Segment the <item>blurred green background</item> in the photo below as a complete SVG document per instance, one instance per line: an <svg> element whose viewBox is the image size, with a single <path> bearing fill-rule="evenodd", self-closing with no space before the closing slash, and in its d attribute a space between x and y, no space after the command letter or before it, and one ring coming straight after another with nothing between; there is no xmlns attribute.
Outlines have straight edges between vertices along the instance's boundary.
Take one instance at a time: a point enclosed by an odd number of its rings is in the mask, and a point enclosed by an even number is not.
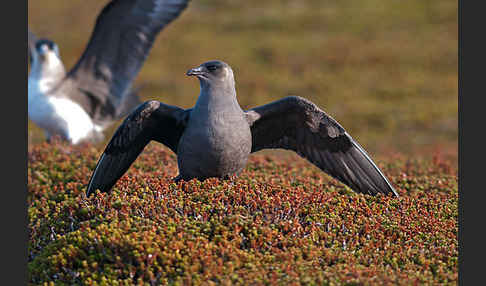
<svg viewBox="0 0 486 286"><path fill-rule="evenodd" d="M188 69L208 60L219 59L231 65L235 73L239 103L244 109L263 104L289 95L298 95L310 99L332 116L371 153L383 156L395 152L425 156L439 152L457 158L458 116L458 33L457 0L373 0L363 1L341 0L293 0L249 0L245 1L227 0L193 0L182 14L159 34L149 56L134 84L144 86L140 94L144 100L156 99L168 104L189 108L195 103L199 90L198 80L184 75ZM97 15L108 1L88 0L51 0L47 1L28 1L28 22L31 29L37 36L50 38L59 45L61 56L67 69L71 68L83 52L92 31ZM36 125L29 121L29 145L45 140L44 135ZM107 132L108 141L116 126Z"/></svg>

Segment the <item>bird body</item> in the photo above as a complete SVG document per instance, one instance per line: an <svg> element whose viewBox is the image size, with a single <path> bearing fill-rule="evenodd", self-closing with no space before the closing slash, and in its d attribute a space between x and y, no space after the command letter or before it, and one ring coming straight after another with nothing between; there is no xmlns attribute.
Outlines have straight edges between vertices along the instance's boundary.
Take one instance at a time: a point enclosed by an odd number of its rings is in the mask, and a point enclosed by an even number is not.
<svg viewBox="0 0 486 286"><path fill-rule="evenodd" d="M130 113L141 103L135 91L131 89L131 84L141 68L159 31L176 18L186 7L189 0L111 0L98 15L92 35L84 52L73 68L66 72L62 63L57 45L48 39L39 39L29 30L28 35L31 69L28 80L29 118L46 132L47 140L53 135L59 135L73 144L85 141L100 141L104 137L102 132L113 123Z"/></svg>
<svg viewBox="0 0 486 286"><path fill-rule="evenodd" d="M102 131L103 127L95 124L84 108L77 102L69 98L69 93L57 92L66 74L62 63L55 53L46 53L45 64L41 65L38 61L34 61L30 73L28 83L28 115L30 119L45 131L48 140L54 135L59 135L74 144L81 142L84 138L94 138L99 137L98 133Z"/></svg>
<svg viewBox="0 0 486 286"><path fill-rule="evenodd" d="M77 144L87 138L95 138L103 135L96 135L104 130L102 127L94 124L90 117L80 105L68 98L46 96L41 93L30 93L29 97L28 112L29 118L45 131L47 139L50 139L52 135L59 135L73 144Z"/></svg>
<svg viewBox="0 0 486 286"><path fill-rule="evenodd" d="M87 190L88 195L98 189L104 192L108 192L134 161L150 141L154 140L167 146L177 155L179 175L176 179L189 180L195 178L201 180L211 177L227 178L235 175L245 167L250 153L269 148L280 148L294 151L333 177L347 185L356 192L374 195L378 193L398 195L384 175L361 146L331 117L311 102L301 97L291 96L245 111L240 108L236 96L235 84L232 70L226 63L219 61L210 61L188 71L186 75L195 76L199 79L201 92L194 107L186 110L156 101L148 101L141 105L126 118L106 147L91 177Z"/></svg>
<svg viewBox="0 0 486 286"><path fill-rule="evenodd" d="M191 111L187 126L178 146L178 164L180 172L180 178L187 180L194 178L203 179L211 177L226 177L239 172L246 166L248 156L251 151L251 132L244 112L238 104L234 87L234 83L228 82L229 87L213 88L201 82L201 92L195 106ZM229 93L219 92L222 90L229 90Z"/></svg>

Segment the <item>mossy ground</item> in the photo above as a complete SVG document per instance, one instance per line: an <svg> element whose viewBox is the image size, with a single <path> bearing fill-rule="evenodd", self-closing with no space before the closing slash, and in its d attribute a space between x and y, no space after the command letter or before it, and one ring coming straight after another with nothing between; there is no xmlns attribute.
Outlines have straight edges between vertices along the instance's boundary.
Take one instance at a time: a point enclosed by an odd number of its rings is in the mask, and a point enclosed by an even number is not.
<svg viewBox="0 0 486 286"><path fill-rule="evenodd" d="M296 155L286 151L284 155L260 153L252 155L246 170L235 180L210 179L200 182L195 180L176 184L171 180L178 172L174 153L158 144L151 143L117 184L110 194L97 194L88 198L84 194L88 180L101 152L91 145L72 147L58 143L51 145L44 143L35 145L29 153L28 176L29 231L28 266L29 279L32 284L55 283L59 285L83 284L88 285L189 285L237 284L245 285L456 285L458 277L458 201L457 168L439 155L430 160L412 159L396 154L377 162L400 194L399 198L356 194Z"/></svg>

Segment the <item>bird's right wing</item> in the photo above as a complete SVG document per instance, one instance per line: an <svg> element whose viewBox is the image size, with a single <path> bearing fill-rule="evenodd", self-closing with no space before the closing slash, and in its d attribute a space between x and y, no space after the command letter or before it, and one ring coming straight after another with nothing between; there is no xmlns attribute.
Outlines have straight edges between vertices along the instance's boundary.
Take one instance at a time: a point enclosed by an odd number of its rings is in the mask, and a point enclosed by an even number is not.
<svg viewBox="0 0 486 286"><path fill-rule="evenodd" d="M398 195L388 180L366 152L345 130L340 124L313 103L301 97L291 96L249 110L246 115L252 131L252 153L267 148L281 148L294 151L301 156L305 158L325 172L347 185L356 192L374 195L378 193Z"/></svg>
<svg viewBox="0 0 486 286"><path fill-rule="evenodd" d="M32 32L29 27L28 30L28 49L29 61L31 65L32 63L33 59L33 54L36 53L36 49L35 46L38 39L36 35L32 33Z"/></svg>
<svg viewBox="0 0 486 286"><path fill-rule="evenodd" d="M128 169L145 147L151 140L155 140L169 147L172 151L177 152L177 148L179 140L185 128L190 113L190 109L185 110L178 107L167 105L157 101L149 101L142 104L126 118L122 124L117 130L105 149L98 162L89 182L86 194L89 195L98 189L103 192L108 192L116 182Z"/></svg>

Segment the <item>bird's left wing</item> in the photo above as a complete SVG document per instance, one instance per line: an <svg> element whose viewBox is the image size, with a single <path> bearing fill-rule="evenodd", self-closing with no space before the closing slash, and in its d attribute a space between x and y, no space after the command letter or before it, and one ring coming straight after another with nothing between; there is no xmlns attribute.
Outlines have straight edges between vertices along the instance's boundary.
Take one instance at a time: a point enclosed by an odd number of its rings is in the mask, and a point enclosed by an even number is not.
<svg viewBox="0 0 486 286"><path fill-rule="evenodd" d="M128 116L117 130L108 144L100 158L89 182L86 194L89 195L98 189L103 192L108 192L116 182L128 169L145 147L151 140L155 140L169 147L172 151L177 152L177 148L179 140L185 128L191 109L185 110L178 107L164 104L157 101L149 101L142 104Z"/></svg>
<svg viewBox="0 0 486 286"><path fill-rule="evenodd" d="M356 192L372 194L380 193L398 195L387 179L362 147L346 132L342 126L313 103L301 97L290 96L259 107L254 108L247 111L247 118L251 127L252 139L252 153L267 148L281 148L295 151L325 172L347 185Z"/></svg>
<svg viewBox="0 0 486 286"><path fill-rule="evenodd" d="M139 72L149 52L158 33L163 28L179 16L188 4L189 0L112 0L104 8L98 17L92 34L88 44L82 56L68 74L68 78L73 79L77 84L79 89L93 96L104 104L108 99L115 108L120 105L133 80Z"/></svg>

